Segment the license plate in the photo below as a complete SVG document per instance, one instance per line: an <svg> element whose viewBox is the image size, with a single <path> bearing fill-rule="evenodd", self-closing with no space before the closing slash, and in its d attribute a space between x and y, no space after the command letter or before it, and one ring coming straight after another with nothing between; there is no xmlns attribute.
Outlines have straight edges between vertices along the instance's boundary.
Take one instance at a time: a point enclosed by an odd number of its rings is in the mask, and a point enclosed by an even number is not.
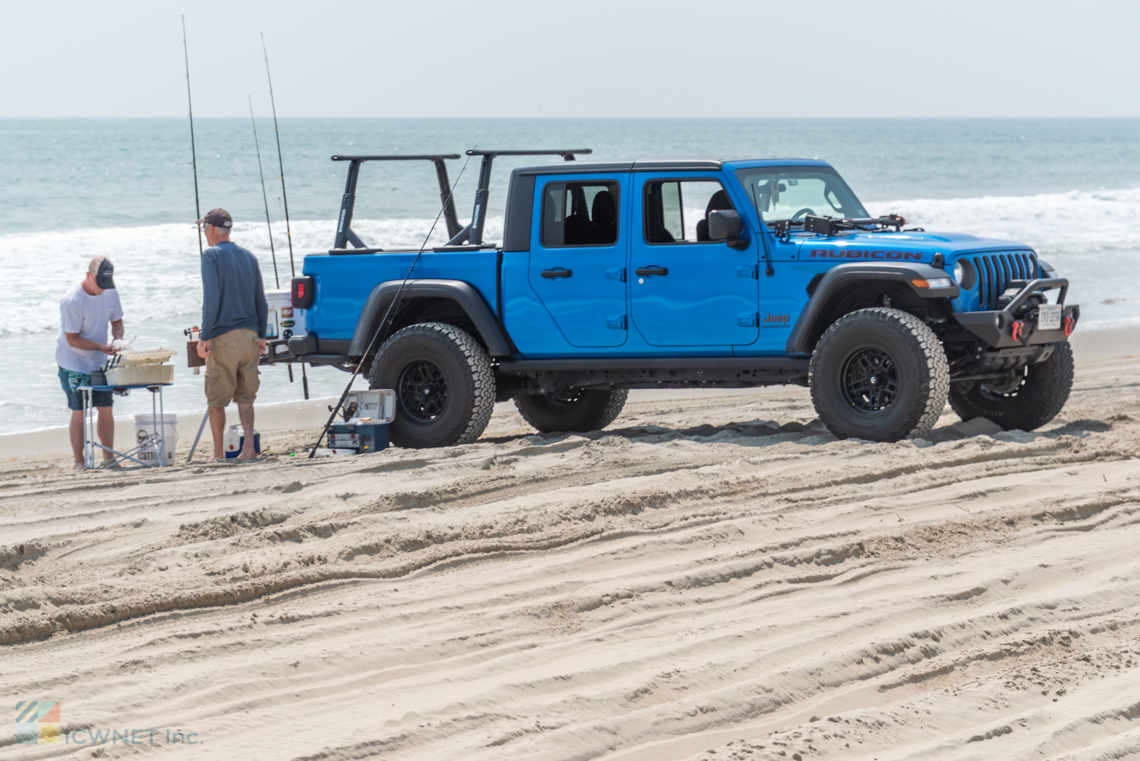
<svg viewBox="0 0 1140 761"><path fill-rule="evenodd" d="M1038 329L1043 330L1056 330L1061 328L1062 314L1063 309L1061 305L1040 305L1038 315Z"/></svg>

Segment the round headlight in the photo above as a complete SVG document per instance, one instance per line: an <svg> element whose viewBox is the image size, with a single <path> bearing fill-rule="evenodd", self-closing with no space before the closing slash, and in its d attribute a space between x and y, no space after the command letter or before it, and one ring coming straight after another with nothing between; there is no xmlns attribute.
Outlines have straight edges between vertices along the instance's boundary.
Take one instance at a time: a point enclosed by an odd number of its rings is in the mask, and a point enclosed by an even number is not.
<svg viewBox="0 0 1140 761"><path fill-rule="evenodd" d="M959 286L962 290L969 291L974 289L977 284L977 272L973 263L967 258L961 258L956 261L953 268L953 275Z"/></svg>

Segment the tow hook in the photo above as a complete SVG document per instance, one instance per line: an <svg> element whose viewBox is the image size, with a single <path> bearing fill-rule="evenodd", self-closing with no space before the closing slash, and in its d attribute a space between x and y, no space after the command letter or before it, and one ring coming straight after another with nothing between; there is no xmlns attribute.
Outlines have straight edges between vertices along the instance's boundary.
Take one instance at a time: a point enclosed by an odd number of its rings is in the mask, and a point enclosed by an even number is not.
<svg viewBox="0 0 1140 761"><path fill-rule="evenodd" d="M1012 322L1011 327L1011 335L1014 341L1021 342L1024 335L1026 324L1023 320L1017 320Z"/></svg>
<svg viewBox="0 0 1140 761"><path fill-rule="evenodd" d="M1075 328L1076 321L1072 317L1066 316L1063 319L1063 331L1066 337L1070 337Z"/></svg>

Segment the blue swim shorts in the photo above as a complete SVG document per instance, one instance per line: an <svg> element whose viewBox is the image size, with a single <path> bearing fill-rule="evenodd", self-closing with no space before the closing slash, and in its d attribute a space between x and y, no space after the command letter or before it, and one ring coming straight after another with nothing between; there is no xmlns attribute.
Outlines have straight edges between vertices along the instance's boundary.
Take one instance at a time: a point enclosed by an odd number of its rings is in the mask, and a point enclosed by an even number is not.
<svg viewBox="0 0 1140 761"><path fill-rule="evenodd" d="M91 375L84 373L59 368L58 374L63 389L67 396L68 408L74 411L81 411L83 407L82 392L78 391L78 387L91 384ZM109 391L96 391L91 394L93 407L111 407L113 403L113 393Z"/></svg>

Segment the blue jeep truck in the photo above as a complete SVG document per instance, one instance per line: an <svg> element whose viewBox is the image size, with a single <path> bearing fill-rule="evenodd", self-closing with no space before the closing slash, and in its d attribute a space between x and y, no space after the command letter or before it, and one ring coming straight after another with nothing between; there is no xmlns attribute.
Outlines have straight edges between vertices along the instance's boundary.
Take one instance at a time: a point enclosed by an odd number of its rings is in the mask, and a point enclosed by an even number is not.
<svg viewBox="0 0 1140 761"><path fill-rule="evenodd" d="M576 161L584 150L467 152L482 162L471 223L459 225L444 163L460 156L333 156L350 167L334 247L327 254L309 255L293 284L293 307L305 310L307 331L273 347L274 359L351 369L363 362L372 388L392 388L398 401L390 439L404 447L431 447L474 442L486 428L495 402L512 398L526 421L542 432L599 430L614 421L633 388L733 388L788 384L807 385L822 422L837 437L891 442L928 433L948 402L964 420L984 416L1007 429L1032 430L1052 420L1069 398L1074 362L1068 341L1080 309L1064 302L1069 285L1027 245L966 235L906 229L898 216L872 218L836 170L824 161L799 159ZM424 251L368 247L351 229L358 173L368 161L421 160L435 164L450 242ZM560 155L562 162L512 170L501 245L482 242L492 165L499 155Z"/></svg>

